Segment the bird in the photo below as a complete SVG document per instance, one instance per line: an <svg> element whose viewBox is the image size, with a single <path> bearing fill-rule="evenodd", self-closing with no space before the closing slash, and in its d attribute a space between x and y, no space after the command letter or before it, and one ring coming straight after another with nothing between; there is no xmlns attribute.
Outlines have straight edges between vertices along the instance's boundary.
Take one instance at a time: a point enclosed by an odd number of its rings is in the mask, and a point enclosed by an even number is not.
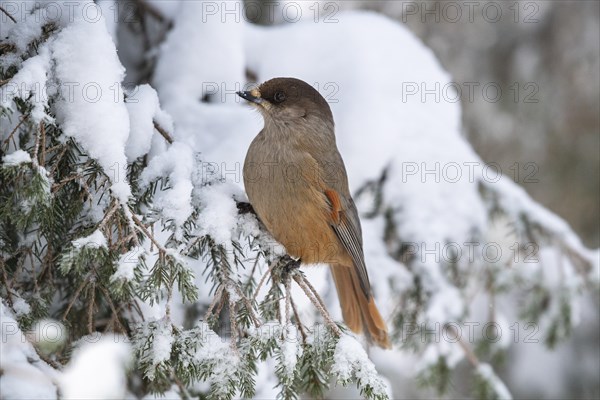
<svg viewBox="0 0 600 400"><path fill-rule="evenodd" d="M295 78L283 77L271 79L250 90L236 92L263 115L264 127L252 141L247 152L243 168L243 181L250 204L271 235L284 246L288 254L303 264L328 263L336 287L344 321L347 327L355 333L364 333L370 341L383 348L391 348L387 327L375 303L364 258L361 226L357 209L350 192L346 169L336 143L333 115L328 103L318 91L306 82Z"/></svg>

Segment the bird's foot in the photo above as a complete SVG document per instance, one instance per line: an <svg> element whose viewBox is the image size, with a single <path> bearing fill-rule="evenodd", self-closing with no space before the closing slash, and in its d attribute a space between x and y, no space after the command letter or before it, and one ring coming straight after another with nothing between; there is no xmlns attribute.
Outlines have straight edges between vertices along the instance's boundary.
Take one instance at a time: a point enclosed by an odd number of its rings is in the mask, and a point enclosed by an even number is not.
<svg viewBox="0 0 600 400"><path fill-rule="evenodd" d="M277 280L284 282L294 276L299 270L300 265L302 261L294 259L288 255L285 255L278 260L277 263L278 264L274 271Z"/></svg>
<svg viewBox="0 0 600 400"><path fill-rule="evenodd" d="M284 273L288 274L293 272L294 271L298 270L301 264L301 260L299 259L294 259L288 255L285 255L281 260L284 271Z"/></svg>

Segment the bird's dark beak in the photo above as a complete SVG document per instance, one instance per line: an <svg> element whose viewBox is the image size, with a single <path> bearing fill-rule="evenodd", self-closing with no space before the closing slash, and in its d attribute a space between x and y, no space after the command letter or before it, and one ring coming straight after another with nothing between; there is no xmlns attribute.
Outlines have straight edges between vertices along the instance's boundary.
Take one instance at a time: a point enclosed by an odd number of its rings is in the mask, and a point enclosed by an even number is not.
<svg viewBox="0 0 600 400"><path fill-rule="evenodd" d="M237 95L250 102L257 104L261 104L264 100L260 97L260 92L259 94L258 90L255 89L251 91L239 91L238 90Z"/></svg>

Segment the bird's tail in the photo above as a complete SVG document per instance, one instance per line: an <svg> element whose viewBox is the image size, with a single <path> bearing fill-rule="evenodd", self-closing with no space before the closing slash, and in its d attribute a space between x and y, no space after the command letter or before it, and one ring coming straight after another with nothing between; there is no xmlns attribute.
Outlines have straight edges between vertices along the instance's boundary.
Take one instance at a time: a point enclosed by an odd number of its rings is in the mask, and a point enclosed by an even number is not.
<svg viewBox="0 0 600 400"><path fill-rule="evenodd" d="M379 346L383 348L391 348L386 325L375 304L373 296L366 296L360 285L359 279L354 267L349 267L341 265L332 265L331 268L333 278L335 283L344 320L347 326L355 333L365 333Z"/></svg>

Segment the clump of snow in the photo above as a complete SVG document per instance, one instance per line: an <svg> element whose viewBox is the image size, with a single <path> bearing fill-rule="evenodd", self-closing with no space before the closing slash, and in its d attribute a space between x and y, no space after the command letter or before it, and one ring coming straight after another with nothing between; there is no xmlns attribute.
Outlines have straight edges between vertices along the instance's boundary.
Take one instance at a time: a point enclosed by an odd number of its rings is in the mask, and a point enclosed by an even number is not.
<svg viewBox="0 0 600 400"><path fill-rule="evenodd" d="M12 307L17 317L25 316L29 314L31 310L31 308L29 304L23 299L19 297L15 297L13 301Z"/></svg>
<svg viewBox="0 0 600 400"><path fill-rule="evenodd" d="M0 369L2 373L0 377L0 391L2 398L11 399L52 399L57 398L57 389L54 382L58 376L58 372L42 361L31 343L21 331L14 316L1 300L0 303L0 332L1 336L0 345Z"/></svg>
<svg viewBox="0 0 600 400"><path fill-rule="evenodd" d="M192 149L184 143L178 142L174 142L166 151L151 158L147 166L142 173L141 177L142 183L147 185L154 179L165 176L169 178L170 189L159 192L155 195L154 202L154 206L162 210L165 217L174 220L177 226L181 226L192 213L191 199L193 186L191 180L194 167L194 157Z"/></svg>
<svg viewBox="0 0 600 400"><path fill-rule="evenodd" d="M201 211L197 219L198 224L200 228L201 235L209 235L214 239L216 243L224 245L231 242L233 233L237 230L237 206L232 196L231 187L229 184L215 184L213 185L208 185L198 190L197 198L201 206Z"/></svg>
<svg viewBox="0 0 600 400"><path fill-rule="evenodd" d="M120 256L117 265L117 269L111 277L111 281L118 280L132 281L135 277L135 267L138 265L140 257L143 253L143 250L139 248L135 248L130 251Z"/></svg>
<svg viewBox="0 0 600 400"><path fill-rule="evenodd" d="M342 335L339 339L334 354L331 372L336 376L338 381L344 384L353 378L360 380L362 386L370 386L375 394L381 394L385 395L387 391L385 384L381 379L378 374L373 363L369 358L364 349L357 340L350 336L346 335Z"/></svg>
<svg viewBox="0 0 600 400"><path fill-rule="evenodd" d="M32 162L31 155L30 157L29 153L23 150L16 150L16 151L3 157L2 161L3 165L8 166L14 166L19 165L24 163L28 163Z"/></svg>
<svg viewBox="0 0 600 400"><path fill-rule="evenodd" d="M107 242L106 238L100 230L96 230L89 236L77 239L72 242L73 246L78 249L85 247L97 249L100 248L107 248Z"/></svg>
<svg viewBox="0 0 600 400"><path fill-rule="evenodd" d="M4 14L1 17L3 26L0 30L3 39L8 43L13 43L19 53L25 52L30 43L41 36L42 32L42 28L45 23L51 22L44 10L39 7L39 2L28 18L22 18L24 3L10 2L6 2L10 4L2 4L10 15L13 11L18 15L15 16L18 23L13 23L11 19L7 18Z"/></svg>
<svg viewBox="0 0 600 400"><path fill-rule="evenodd" d="M301 339L297 327L294 325L288 325L283 327L284 331L283 339L281 345L281 362L284 368L284 372L289 380L293 381L294 371L298 360L302 355Z"/></svg>
<svg viewBox="0 0 600 400"><path fill-rule="evenodd" d="M170 360L172 347L174 340L172 328L170 321L163 319L153 333L154 337L152 349L153 360L153 364L157 365L162 362Z"/></svg>
<svg viewBox="0 0 600 400"><path fill-rule="evenodd" d="M67 399L124 399L127 392L127 381L126 372L129 367L130 359L130 347L125 337L117 335L106 335L99 338L95 336L87 340L85 338L79 341L80 347L76 349L71 360L65 369L60 379L62 398Z"/></svg>
<svg viewBox="0 0 600 400"><path fill-rule="evenodd" d="M65 135L72 137L78 141L91 157L95 158L112 181L111 192L125 205L132 191L123 175L115 172L125 169L127 162L124 149L129 133L129 116L123 100L123 90L121 86L125 71L117 56L115 46L104 23L91 23L78 16L57 35L52 45L52 55L55 62L55 73L59 82L60 100L56 105L57 119Z"/></svg>
<svg viewBox="0 0 600 400"><path fill-rule="evenodd" d="M157 92L149 85L145 84L138 87L132 91L132 93L125 103L129 114L130 122L130 131L125 150L129 162L133 161L137 158L149 152L151 148L153 135L155 131L153 123L155 119L161 122L161 126L168 131L173 131L172 122L169 117L160 107Z"/></svg>
<svg viewBox="0 0 600 400"><path fill-rule="evenodd" d="M477 372L480 376L483 379L491 385L500 400L511 400L512 396L508 389L505 385L496 375L490 365L485 363L481 363L477 368Z"/></svg>
<svg viewBox="0 0 600 400"><path fill-rule="evenodd" d="M44 120L53 121L46 113L45 109L48 105L48 93L46 89L48 69L50 69L50 51L47 45L42 45L38 50L38 54L24 61L18 72L13 76L11 80L0 89L0 95L1 105L10 109L14 96L28 101L34 105L31 114L32 121L37 124Z"/></svg>

